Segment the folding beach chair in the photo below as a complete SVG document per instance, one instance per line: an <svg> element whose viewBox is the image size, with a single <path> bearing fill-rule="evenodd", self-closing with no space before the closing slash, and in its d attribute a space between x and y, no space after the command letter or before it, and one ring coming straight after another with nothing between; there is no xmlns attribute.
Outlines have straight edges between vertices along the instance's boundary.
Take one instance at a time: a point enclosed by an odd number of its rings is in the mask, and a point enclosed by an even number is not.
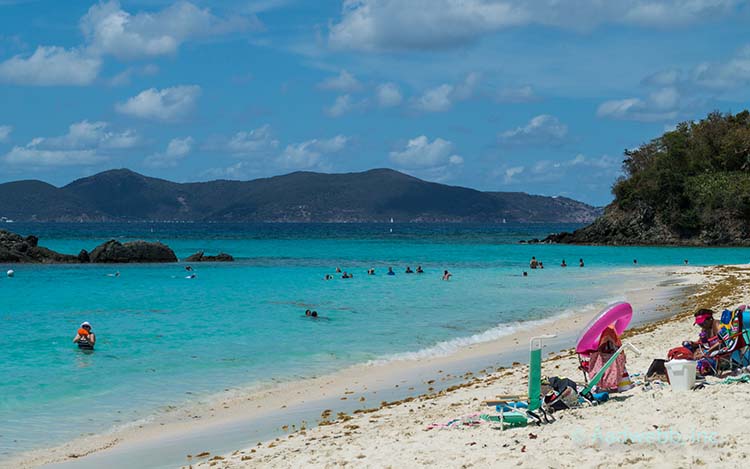
<svg viewBox="0 0 750 469"><path fill-rule="evenodd" d="M710 357L716 359L716 368L713 370L716 375L723 371L732 371L739 368L744 368L750 366L750 312L745 305L742 305L730 312L726 309L722 315L721 326L718 336L722 343L722 347L713 352Z"/></svg>

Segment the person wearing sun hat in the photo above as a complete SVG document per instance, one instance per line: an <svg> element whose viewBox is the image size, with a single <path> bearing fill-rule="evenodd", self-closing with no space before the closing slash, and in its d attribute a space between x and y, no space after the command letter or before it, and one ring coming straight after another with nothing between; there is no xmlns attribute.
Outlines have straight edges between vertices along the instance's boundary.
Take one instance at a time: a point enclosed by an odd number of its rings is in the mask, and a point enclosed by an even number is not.
<svg viewBox="0 0 750 469"><path fill-rule="evenodd" d="M75 343L78 345L79 349L89 350L93 350L96 339L95 335L91 329L90 322L84 321L80 326L77 332L77 334L73 341Z"/></svg>
<svg viewBox="0 0 750 469"><path fill-rule="evenodd" d="M698 325L701 329L700 335L701 343L706 344L712 338L717 336L719 332L720 326L719 322L713 318L714 313L712 310L703 308L694 313L694 325Z"/></svg>

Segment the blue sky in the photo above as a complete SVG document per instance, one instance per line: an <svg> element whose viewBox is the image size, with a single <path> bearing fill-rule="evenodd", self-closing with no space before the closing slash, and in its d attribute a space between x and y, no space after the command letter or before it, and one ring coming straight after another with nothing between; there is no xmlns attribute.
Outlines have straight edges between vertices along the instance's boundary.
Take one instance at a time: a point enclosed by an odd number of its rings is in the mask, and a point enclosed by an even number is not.
<svg viewBox="0 0 750 469"><path fill-rule="evenodd" d="M621 0L615 3L598 0L272 0L110 1L0 0L0 180L39 179L60 185L105 169L126 167L148 175L179 181L258 178L300 170L346 172L388 166L429 180L481 189L570 196L597 205L611 201L610 187L618 175L624 148L633 148L685 120L697 119L713 110L736 112L745 108L750 94L750 6L744 0Z"/></svg>

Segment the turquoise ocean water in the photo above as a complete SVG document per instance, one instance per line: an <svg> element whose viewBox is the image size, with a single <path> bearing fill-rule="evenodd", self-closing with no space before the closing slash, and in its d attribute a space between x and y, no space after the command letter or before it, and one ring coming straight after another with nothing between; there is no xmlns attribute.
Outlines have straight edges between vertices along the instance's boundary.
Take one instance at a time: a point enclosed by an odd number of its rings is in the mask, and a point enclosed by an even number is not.
<svg viewBox="0 0 750 469"><path fill-rule="evenodd" d="M272 379L296 379L337 370L348 365L376 360L409 359L449 353L466 344L501 337L522 322L538 320L621 297L625 277L638 275L632 261L637 258L640 266L680 265L687 257L692 265L749 262L750 250L736 248L666 248L521 245L517 241L576 227L568 225L364 225L80 224L15 224L6 226L22 234L37 234L44 246L74 254L111 238L159 240L170 245L181 259L199 250L233 253L236 263L194 265L198 278L187 279L183 264L142 265L0 266L0 321L7 341L0 354L0 460L17 452L50 445L146 417L167 405L176 405L229 388L267 383ZM89 320L98 336L96 353L80 353L71 342L79 323ZM546 268L521 277L532 255L543 261ZM337 267L355 274L353 279L322 280ZM404 275L405 266L423 265L425 275ZM304 318L306 308L318 310L322 320ZM444 268L455 274L449 283L440 280ZM15 279L4 278L7 268L15 269ZM577 268L578 258L585 258L586 269ZM385 276L388 267L393 266L397 276ZM563 258L571 267L558 267ZM378 274L366 276L371 266ZM107 276L119 270L120 277Z"/></svg>

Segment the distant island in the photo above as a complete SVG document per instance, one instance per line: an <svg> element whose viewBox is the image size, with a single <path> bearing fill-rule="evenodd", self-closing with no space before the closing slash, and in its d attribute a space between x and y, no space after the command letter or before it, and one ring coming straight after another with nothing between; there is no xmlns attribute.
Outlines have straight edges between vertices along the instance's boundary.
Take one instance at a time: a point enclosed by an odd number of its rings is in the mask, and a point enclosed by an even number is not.
<svg viewBox="0 0 750 469"><path fill-rule="evenodd" d="M613 186L614 201L605 208L604 215L589 225L572 233L559 233L550 236L541 242L622 245L726 245L750 246L750 113L746 110L737 114L712 113L699 122L682 122L674 129L634 150L625 150L624 175Z"/></svg>
<svg viewBox="0 0 750 469"><path fill-rule="evenodd" d="M27 180L0 184L0 216L17 221L62 222L81 221L98 222L133 221L256 222L390 222L452 222L589 223L601 214L601 209L564 197L547 197L514 192L488 192L424 181L390 169L376 169L360 173L332 174L297 172L281 176L245 181L218 180L209 182L179 183L144 176L126 169L116 169L80 179L60 188L41 181Z"/></svg>

